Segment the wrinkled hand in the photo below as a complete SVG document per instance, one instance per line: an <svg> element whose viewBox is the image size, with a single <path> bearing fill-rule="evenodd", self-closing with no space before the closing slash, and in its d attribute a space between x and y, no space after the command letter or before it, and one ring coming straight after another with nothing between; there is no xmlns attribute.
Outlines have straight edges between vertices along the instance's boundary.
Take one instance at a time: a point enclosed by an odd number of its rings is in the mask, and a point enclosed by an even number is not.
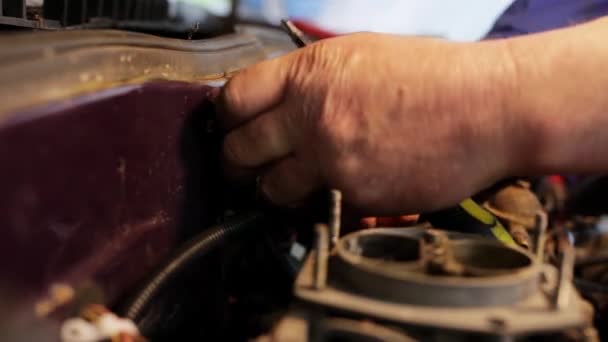
<svg viewBox="0 0 608 342"><path fill-rule="evenodd" d="M412 38L364 33L319 42L280 58L263 62L240 72L225 86L221 98L224 113L222 119L228 131L223 147L228 172L233 175L261 175L261 188L268 198L277 204L288 205L302 200L319 187L326 186L342 190L345 201L368 213L391 214L435 209L454 204L509 173L512 160L508 140L515 127L503 111L503 92L507 90L511 74L508 57L498 43L452 43L436 39Z"/></svg>

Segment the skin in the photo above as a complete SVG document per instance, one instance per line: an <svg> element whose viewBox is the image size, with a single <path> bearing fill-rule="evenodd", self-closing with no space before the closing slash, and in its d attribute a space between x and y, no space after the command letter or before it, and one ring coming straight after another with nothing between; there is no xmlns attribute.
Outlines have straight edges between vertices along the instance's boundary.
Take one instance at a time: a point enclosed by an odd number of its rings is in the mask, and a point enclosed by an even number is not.
<svg viewBox="0 0 608 342"><path fill-rule="evenodd" d="M344 200L364 213L386 215L435 210L454 204L505 177L564 172L602 172L608 170L608 154L602 153L608 142L608 74L605 70L608 57L608 18L589 23L560 30L518 38L470 43L458 43L435 39L362 33L321 41L277 59L266 61L242 71L224 87L220 101L224 110L222 118L228 131L223 147L227 173L235 178L261 176L261 189L271 201L281 205L297 204L322 186L342 189Z"/></svg>

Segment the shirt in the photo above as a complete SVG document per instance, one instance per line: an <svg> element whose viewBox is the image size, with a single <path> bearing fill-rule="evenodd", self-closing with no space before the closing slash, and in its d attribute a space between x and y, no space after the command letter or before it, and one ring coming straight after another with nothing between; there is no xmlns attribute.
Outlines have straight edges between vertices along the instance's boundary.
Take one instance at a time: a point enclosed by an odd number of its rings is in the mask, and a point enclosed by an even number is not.
<svg viewBox="0 0 608 342"><path fill-rule="evenodd" d="M486 38L496 38L507 37L544 31L558 28L565 27L608 15L608 0L516 0L498 19L488 34Z"/></svg>

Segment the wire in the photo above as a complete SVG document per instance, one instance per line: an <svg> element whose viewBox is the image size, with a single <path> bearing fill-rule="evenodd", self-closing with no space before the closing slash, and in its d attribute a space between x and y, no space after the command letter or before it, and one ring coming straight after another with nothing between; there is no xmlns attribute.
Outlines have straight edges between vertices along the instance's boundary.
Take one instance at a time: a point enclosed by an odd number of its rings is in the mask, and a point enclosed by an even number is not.
<svg viewBox="0 0 608 342"><path fill-rule="evenodd" d="M166 286L169 281L195 261L207 255L217 247L228 239L240 236L254 227L258 226L264 216L260 213L254 212L231 219L224 223L211 227L189 241L156 273L134 297L125 310L125 317L130 319L137 323L144 310L160 291Z"/></svg>
<svg viewBox="0 0 608 342"><path fill-rule="evenodd" d="M285 32L286 32L297 47L300 48L307 46L309 43L305 37L305 36L291 21L287 20L281 20L281 26Z"/></svg>

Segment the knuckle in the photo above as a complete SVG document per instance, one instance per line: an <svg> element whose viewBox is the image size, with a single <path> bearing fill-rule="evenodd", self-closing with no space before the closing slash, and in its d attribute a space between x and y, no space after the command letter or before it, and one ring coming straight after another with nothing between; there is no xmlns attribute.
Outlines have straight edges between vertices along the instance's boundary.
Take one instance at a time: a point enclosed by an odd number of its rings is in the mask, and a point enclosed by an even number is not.
<svg viewBox="0 0 608 342"><path fill-rule="evenodd" d="M333 157L328 166L329 173L328 178L334 181L345 191L353 191L357 189L359 180L360 170L358 158L352 155L346 156L342 155L342 156Z"/></svg>
<svg viewBox="0 0 608 342"><path fill-rule="evenodd" d="M365 208L373 208L378 200L374 195L374 191L370 191L364 187L360 185L355 185L344 188L344 197L349 199L356 207Z"/></svg>
<svg viewBox="0 0 608 342"><path fill-rule="evenodd" d="M336 58L336 48L330 46L328 43L322 41L313 44L299 51L296 55L294 62L291 66L291 73L293 80L301 82L308 79L312 76L323 76L328 69L329 65L333 65Z"/></svg>
<svg viewBox="0 0 608 342"><path fill-rule="evenodd" d="M367 159L355 154L347 153L333 159L335 161L328 166L330 168L328 178L330 182L343 192L344 198L348 198L356 207L365 208L374 208L382 199L382 194L386 192L386 184L380 174L372 168L370 168L370 164Z"/></svg>
<svg viewBox="0 0 608 342"><path fill-rule="evenodd" d="M247 126L243 132L246 136L250 146L258 153L268 157L276 157L276 155L282 154L286 143L284 138L285 134L279 130L282 128L276 124L275 119L272 115L267 114L261 116Z"/></svg>
<svg viewBox="0 0 608 342"><path fill-rule="evenodd" d="M325 57L326 43L320 42L311 45L304 50L298 56L298 66L303 67L308 70L310 70L317 66L321 60Z"/></svg>
<svg viewBox="0 0 608 342"><path fill-rule="evenodd" d="M361 123L357 113L343 103L343 97L333 94L330 90L321 104L321 108L318 114L316 129L324 140L329 144L337 148L336 153L340 153L347 146L355 147L359 148L361 144L365 142L365 128Z"/></svg>
<svg viewBox="0 0 608 342"><path fill-rule="evenodd" d="M298 160L294 159L287 159L272 168L262 179L263 189L268 196L277 204L288 205L305 199L317 187L317 179L311 169Z"/></svg>
<svg viewBox="0 0 608 342"><path fill-rule="evenodd" d="M274 134L275 126L273 123L273 118L270 114L266 114L259 117L252 122L250 124L247 128L246 133L249 138L253 141L260 139L268 138Z"/></svg>
<svg viewBox="0 0 608 342"><path fill-rule="evenodd" d="M339 134L340 130L339 126L336 121L337 106L335 97L329 91L324 97L321 101L319 110L317 114L316 126L315 129L326 138L332 138Z"/></svg>
<svg viewBox="0 0 608 342"><path fill-rule="evenodd" d="M224 141L223 146L223 154L225 159L231 163L238 165L242 165L246 164L244 158L245 154L243 152L241 142L237 135L236 136L234 133L229 135Z"/></svg>
<svg viewBox="0 0 608 342"><path fill-rule="evenodd" d="M238 82L238 79L235 75L235 78L231 79L226 85L223 89L223 101L227 110L232 111L236 111L243 106L242 100L241 93L238 89L238 86L236 82Z"/></svg>
<svg viewBox="0 0 608 342"><path fill-rule="evenodd" d="M265 196L274 203L280 205L285 205L289 196L290 175L283 165L279 164L268 171L262 178L262 190Z"/></svg>
<svg viewBox="0 0 608 342"><path fill-rule="evenodd" d="M261 183L261 189L264 197L272 203L279 205L283 205L279 191L278 191L281 187L277 185L275 178L274 178L267 175L262 178Z"/></svg>

